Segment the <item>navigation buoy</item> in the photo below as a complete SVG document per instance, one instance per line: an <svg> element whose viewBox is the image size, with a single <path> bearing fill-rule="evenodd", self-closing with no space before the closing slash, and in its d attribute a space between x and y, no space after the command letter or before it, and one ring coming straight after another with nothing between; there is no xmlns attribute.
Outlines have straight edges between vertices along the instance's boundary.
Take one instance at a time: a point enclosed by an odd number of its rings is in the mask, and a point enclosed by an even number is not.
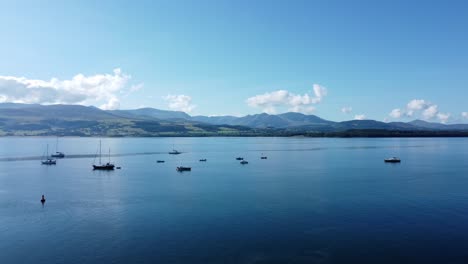
<svg viewBox="0 0 468 264"><path fill-rule="evenodd" d="M46 200L44 195L42 195L41 202L41 203L45 203Z"/></svg>

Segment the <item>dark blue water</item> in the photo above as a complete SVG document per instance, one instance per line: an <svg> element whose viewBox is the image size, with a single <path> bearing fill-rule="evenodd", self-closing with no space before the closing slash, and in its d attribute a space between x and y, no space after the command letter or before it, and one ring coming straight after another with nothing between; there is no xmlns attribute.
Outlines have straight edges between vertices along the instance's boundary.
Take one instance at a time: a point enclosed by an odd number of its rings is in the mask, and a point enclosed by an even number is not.
<svg viewBox="0 0 468 264"><path fill-rule="evenodd" d="M70 157L58 161L56 166L40 166L40 157L49 143L51 151L55 151L55 138L0 138L0 263L286 263L468 263L468 139L322 139L288 138L106 138L102 140L103 149L111 148L112 160L123 169L109 172L90 170L100 139L88 138L60 138L59 149ZM390 156L401 156L402 164L384 164L383 159ZM179 165L192 166L192 172L177 173L175 169ZM250 164L242 166L234 159L242 155ZM174 147L184 153L180 155L165 154ZM48 199L43 207L39 201L42 194ZM155 163L158 159L166 160L161 164ZM263 152L267 160L259 159ZM205 157L207 162L198 162Z"/></svg>

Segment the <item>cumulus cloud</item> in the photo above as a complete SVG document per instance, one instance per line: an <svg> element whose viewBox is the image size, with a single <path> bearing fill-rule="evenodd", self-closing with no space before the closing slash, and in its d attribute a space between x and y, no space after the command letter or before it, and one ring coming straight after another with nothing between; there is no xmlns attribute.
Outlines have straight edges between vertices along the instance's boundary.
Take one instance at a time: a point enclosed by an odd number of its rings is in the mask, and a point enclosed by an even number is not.
<svg viewBox="0 0 468 264"><path fill-rule="evenodd" d="M366 119L366 115L362 114L357 114L359 115L355 115L354 118L356 120L365 120Z"/></svg>
<svg viewBox="0 0 468 264"><path fill-rule="evenodd" d="M425 100L421 99L414 99L407 104L407 108L410 110L420 110L426 107L428 104Z"/></svg>
<svg viewBox="0 0 468 264"><path fill-rule="evenodd" d="M451 115L446 113L438 113L437 115L438 119L442 122L440 123L447 123L447 122L449 119Z"/></svg>
<svg viewBox="0 0 468 264"><path fill-rule="evenodd" d="M327 94L327 89L317 84L313 84L313 96L307 93L303 95L294 94L286 90L279 90L251 97L246 100L247 104L252 107L257 107L262 108L264 112L272 114L276 113L278 107L286 107L290 111L294 112L311 113L316 109L311 105L320 103Z"/></svg>
<svg viewBox="0 0 468 264"><path fill-rule="evenodd" d="M104 109L118 109L120 102L118 95L125 87L131 77L125 74L119 69L114 69L113 74L99 74L88 76L79 73L69 80L61 80L54 78L48 80L41 80L29 79L24 77L4 76L0 76L0 102L25 103L52 104L70 104L99 105Z"/></svg>
<svg viewBox="0 0 468 264"><path fill-rule="evenodd" d="M431 119L435 117L438 113L438 106L436 105L429 105L422 113L423 117L426 119Z"/></svg>
<svg viewBox="0 0 468 264"><path fill-rule="evenodd" d="M171 110L182 111L188 113L189 113L197 106L192 104L192 98L189 96L181 94L182 95L168 95L162 98L168 102L168 106Z"/></svg>
<svg viewBox="0 0 468 264"><path fill-rule="evenodd" d="M440 122L445 123L450 119L451 115L448 113L443 113L439 112L438 105L434 104L423 99L414 99L407 104L406 109L402 109L398 108L392 110L389 114L390 117L396 119L404 117L412 117L416 115L421 117L426 120L437 118Z"/></svg>
<svg viewBox="0 0 468 264"><path fill-rule="evenodd" d="M328 90L324 87L317 84L313 84L313 87L314 93L316 97L314 98L312 98L313 103L317 103L321 102L324 97L328 94Z"/></svg>
<svg viewBox="0 0 468 264"><path fill-rule="evenodd" d="M352 107L343 107L342 109L341 107L341 112L347 114L351 113L352 111Z"/></svg>
<svg viewBox="0 0 468 264"><path fill-rule="evenodd" d="M400 109L394 109L390 112L389 116L393 118L399 118L403 116L404 114L402 110Z"/></svg>

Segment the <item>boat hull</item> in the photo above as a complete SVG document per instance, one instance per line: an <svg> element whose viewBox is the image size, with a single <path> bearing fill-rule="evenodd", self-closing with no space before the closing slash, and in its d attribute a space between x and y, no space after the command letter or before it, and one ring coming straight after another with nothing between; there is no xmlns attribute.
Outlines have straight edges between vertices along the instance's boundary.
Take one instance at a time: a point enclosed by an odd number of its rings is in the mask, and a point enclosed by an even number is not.
<svg viewBox="0 0 468 264"><path fill-rule="evenodd" d="M65 156L65 154L61 153L57 154L50 155L52 156L50 157L57 158L64 158Z"/></svg>
<svg viewBox="0 0 468 264"><path fill-rule="evenodd" d="M399 163L402 161L400 160L384 160L385 163Z"/></svg>
<svg viewBox="0 0 468 264"><path fill-rule="evenodd" d="M114 170L115 166L113 165L93 165L93 170Z"/></svg>
<svg viewBox="0 0 468 264"><path fill-rule="evenodd" d="M176 170L180 172L185 171L191 171L191 167L177 167Z"/></svg>

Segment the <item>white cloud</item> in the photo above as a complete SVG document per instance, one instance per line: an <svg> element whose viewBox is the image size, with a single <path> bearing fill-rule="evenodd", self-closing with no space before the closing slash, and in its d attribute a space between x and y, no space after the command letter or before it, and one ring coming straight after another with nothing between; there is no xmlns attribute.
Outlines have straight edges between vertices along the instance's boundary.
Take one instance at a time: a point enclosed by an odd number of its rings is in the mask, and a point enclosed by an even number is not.
<svg viewBox="0 0 468 264"><path fill-rule="evenodd" d="M403 116L404 114L402 110L400 109L394 109L390 112L389 116L393 118L399 118Z"/></svg>
<svg viewBox="0 0 468 264"><path fill-rule="evenodd" d="M431 119L435 117L438 113L438 106L436 105L431 105L425 109L422 113L422 114L425 119Z"/></svg>
<svg viewBox="0 0 468 264"><path fill-rule="evenodd" d="M463 118L468 119L468 112L462 112L461 114Z"/></svg>
<svg viewBox="0 0 468 264"><path fill-rule="evenodd" d="M184 95L168 95L162 98L167 101L169 105L168 106L171 110L182 111L188 113L189 113L197 106L192 104L192 99L190 96Z"/></svg>
<svg viewBox="0 0 468 264"><path fill-rule="evenodd" d="M142 90L144 86L144 84L142 83L138 83L140 84L133 85L130 87L129 92L130 93L136 92Z"/></svg>
<svg viewBox="0 0 468 264"><path fill-rule="evenodd" d="M411 101L407 104L407 109L410 110L420 110L427 107L426 106L429 104L424 100L422 99L415 99Z"/></svg>
<svg viewBox="0 0 468 264"><path fill-rule="evenodd" d="M327 94L327 89L317 84L314 84L313 87L314 96L308 95L310 94L298 95L290 92L286 90L279 90L258 95L248 98L246 101L249 106L262 108L264 112L271 114L277 113L277 107L286 107L290 111L294 112L311 113L316 109L311 105L320 103Z"/></svg>
<svg viewBox="0 0 468 264"><path fill-rule="evenodd" d="M70 80L60 80L54 77L48 81L40 80L28 79L24 77L0 76L0 102L27 103L50 104L69 104L100 105L105 109L118 109L120 102L118 95L125 87L131 77L125 74L119 69L115 69L112 74L98 74L90 76L86 76L82 74L77 74Z"/></svg>
<svg viewBox="0 0 468 264"><path fill-rule="evenodd" d="M389 114L390 117L396 119L400 118L405 117L421 116L423 119L428 120L433 119L437 117L442 123L447 123L451 116L449 113L440 113L439 110L438 105L432 103L422 99L414 99L407 104L406 109L402 109L398 108L392 110Z"/></svg>
<svg viewBox="0 0 468 264"><path fill-rule="evenodd" d="M351 113L352 111L352 107L343 107L342 109L341 107L341 112L347 114Z"/></svg>
<svg viewBox="0 0 468 264"><path fill-rule="evenodd" d="M112 110L119 109L120 105L120 100L114 97L115 98L110 98L108 102L99 106L99 108L103 109L104 110Z"/></svg>
<svg viewBox="0 0 468 264"><path fill-rule="evenodd" d="M359 115L355 115L354 118L356 120L365 120L366 119L366 115L362 114L357 114Z"/></svg>
<svg viewBox="0 0 468 264"><path fill-rule="evenodd" d="M312 98L313 103L317 103L321 102L324 97L327 96L328 92L326 88L317 84L313 84L313 87L314 93L316 97L314 98Z"/></svg>
<svg viewBox="0 0 468 264"><path fill-rule="evenodd" d="M447 123L447 122L449 119L451 115L448 113L438 113L437 116L441 122L442 123Z"/></svg>

